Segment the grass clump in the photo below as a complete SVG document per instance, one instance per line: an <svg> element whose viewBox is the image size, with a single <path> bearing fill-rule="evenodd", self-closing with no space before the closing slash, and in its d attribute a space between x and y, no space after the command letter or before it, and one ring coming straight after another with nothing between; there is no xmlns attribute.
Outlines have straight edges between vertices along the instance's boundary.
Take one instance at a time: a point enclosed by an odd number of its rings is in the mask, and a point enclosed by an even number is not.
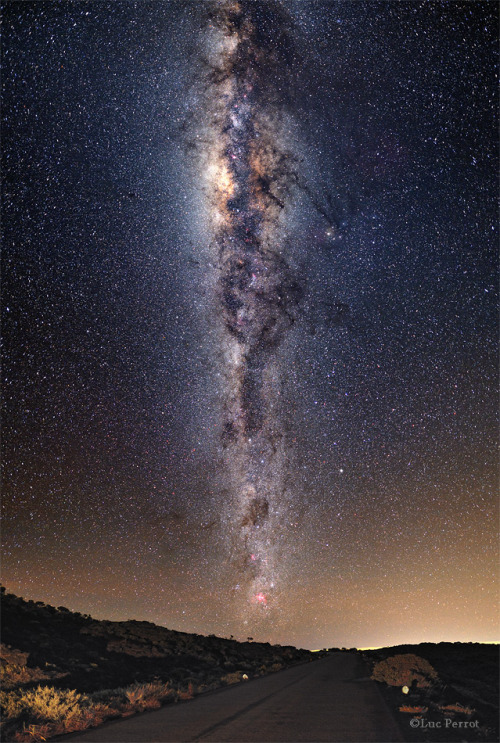
<svg viewBox="0 0 500 743"><path fill-rule="evenodd" d="M416 715L421 715L427 713L428 707L421 706L417 705L403 705L399 707L399 711L405 713Z"/></svg>
<svg viewBox="0 0 500 743"><path fill-rule="evenodd" d="M440 705L439 708L445 715L452 715L456 714L463 715L467 717L471 717L476 712L472 707L464 706L457 702L452 704Z"/></svg>
<svg viewBox="0 0 500 743"><path fill-rule="evenodd" d="M39 686L34 689L0 692L0 704L4 714L7 718L20 717L27 717L45 721L57 722L80 711L88 697L73 690L61 690L46 686Z"/></svg>
<svg viewBox="0 0 500 743"><path fill-rule="evenodd" d="M155 709L160 707L165 701L169 700L173 701L176 697L176 692L170 687L168 683L155 682L149 683L140 683L134 684L124 690L127 701L132 711L141 711L147 709Z"/></svg>

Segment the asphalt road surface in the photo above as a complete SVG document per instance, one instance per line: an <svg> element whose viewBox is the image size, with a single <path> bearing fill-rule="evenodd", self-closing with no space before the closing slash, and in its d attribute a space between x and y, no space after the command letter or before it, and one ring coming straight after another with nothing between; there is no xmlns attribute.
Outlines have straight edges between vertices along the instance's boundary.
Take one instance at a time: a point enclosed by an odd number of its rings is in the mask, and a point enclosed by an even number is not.
<svg viewBox="0 0 500 743"><path fill-rule="evenodd" d="M157 743L199 741L225 741L282 742L295 743L301 741L367 743L373 741L387 743L404 740L375 683L366 677L366 669L355 653L339 652L324 658L258 679L240 683L212 694L203 695L189 702L176 705L168 705L160 710L139 715L123 720L113 721L95 729L65 737L70 743Z"/></svg>

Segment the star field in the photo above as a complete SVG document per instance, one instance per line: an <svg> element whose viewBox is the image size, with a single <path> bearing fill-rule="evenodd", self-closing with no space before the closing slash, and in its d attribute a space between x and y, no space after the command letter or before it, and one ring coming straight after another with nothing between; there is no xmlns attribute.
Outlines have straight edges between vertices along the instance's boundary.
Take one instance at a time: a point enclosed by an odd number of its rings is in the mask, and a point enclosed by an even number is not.
<svg viewBox="0 0 500 743"><path fill-rule="evenodd" d="M219 40L212 4L172 0L168 2L4 2L3 155L3 582L15 593L109 619L146 619L173 629L317 647L390 645L405 641L497 641L495 580L497 573L497 161L497 5L489 2L290 2L273 14L270 3L249 5L254 25L242 42L259 61L259 50L273 48L275 56L258 74L229 47L222 58L253 90L247 113L234 114L226 151L215 125L228 126L221 103L225 82L206 85ZM270 357L258 351L249 363L274 381L251 388L240 363L241 395L228 396L227 333L221 319L243 328L235 298L223 307L218 287L234 275L222 272L217 246L230 244L211 222L215 201L235 230L241 209L253 239L280 247L282 262L254 263L237 298L248 315L254 308L251 291L275 272L259 296L268 310L261 325L247 326L238 353L246 355L258 328L268 328L273 297L293 280L298 290L285 305L287 321ZM252 429L268 443L279 429L279 493L267 506L277 514L267 533L276 584L276 612L265 586L252 582L253 604L243 595L254 552L244 550L237 476L268 486L271 472L244 443L249 430L235 414L242 406L273 417L279 393L279 410L270 426ZM244 164L227 171L248 202L233 204L217 169L214 189L209 167L223 168L228 151ZM242 430L237 449L223 449L220 439L230 419ZM273 143L274 155L253 191L249 166L260 168ZM247 568L232 558L236 538ZM227 100L240 106L240 81ZM279 169L276 152L287 153L287 169ZM255 145L255 131L267 144Z"/></svg>

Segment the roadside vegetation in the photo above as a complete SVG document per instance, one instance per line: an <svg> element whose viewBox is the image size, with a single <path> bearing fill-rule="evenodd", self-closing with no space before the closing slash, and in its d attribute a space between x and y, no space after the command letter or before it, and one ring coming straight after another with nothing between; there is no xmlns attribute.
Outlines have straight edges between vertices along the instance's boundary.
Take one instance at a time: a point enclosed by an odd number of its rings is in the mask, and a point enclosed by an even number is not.
<svg viewBox="0 0 500 743"><path fill-rule="evenodd" d="M195 690L172 689L168 683L151 682L144 684L135 683L128 687L98 691L86 694L79 693L75 690L59 689L49 686L38 686L30 689L22 688L0 692L0 702L2 707L4 740L26 741L45 740L56 735L73 732L96 726L109 719L117 717L126 717L135 713L158 708L168 701L177 701L191 698Z"/></svg>

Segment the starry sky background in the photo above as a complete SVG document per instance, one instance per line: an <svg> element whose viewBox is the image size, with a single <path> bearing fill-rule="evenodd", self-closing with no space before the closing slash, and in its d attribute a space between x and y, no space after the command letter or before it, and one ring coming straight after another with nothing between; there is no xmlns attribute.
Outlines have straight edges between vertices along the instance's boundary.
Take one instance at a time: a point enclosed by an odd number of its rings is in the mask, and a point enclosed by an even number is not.
<svg viewBox="0 0 500 743"><path fill-rule="evenodd" d="M282 351L287 364L283 382L293 499L278 538L284 550L281 619L254 638L309 647L390 645L404 641L497 641L495 578L497 571L497 223L496 58L498 33L495 2L295 2L289 2L298 56L290 61L297 83L292 110L302 143L294 225L294 256L304 292L297 321ZM203 2L3 2L3 389L3 582L17 594L110 619L145 619L177 630L245 638L255 631L236 619L234 581L223 544L224 502L217 485L221 400L206 275L209 269L199 205L202 197L186 133L201 104L196 85L204 27Z"/></svg>

